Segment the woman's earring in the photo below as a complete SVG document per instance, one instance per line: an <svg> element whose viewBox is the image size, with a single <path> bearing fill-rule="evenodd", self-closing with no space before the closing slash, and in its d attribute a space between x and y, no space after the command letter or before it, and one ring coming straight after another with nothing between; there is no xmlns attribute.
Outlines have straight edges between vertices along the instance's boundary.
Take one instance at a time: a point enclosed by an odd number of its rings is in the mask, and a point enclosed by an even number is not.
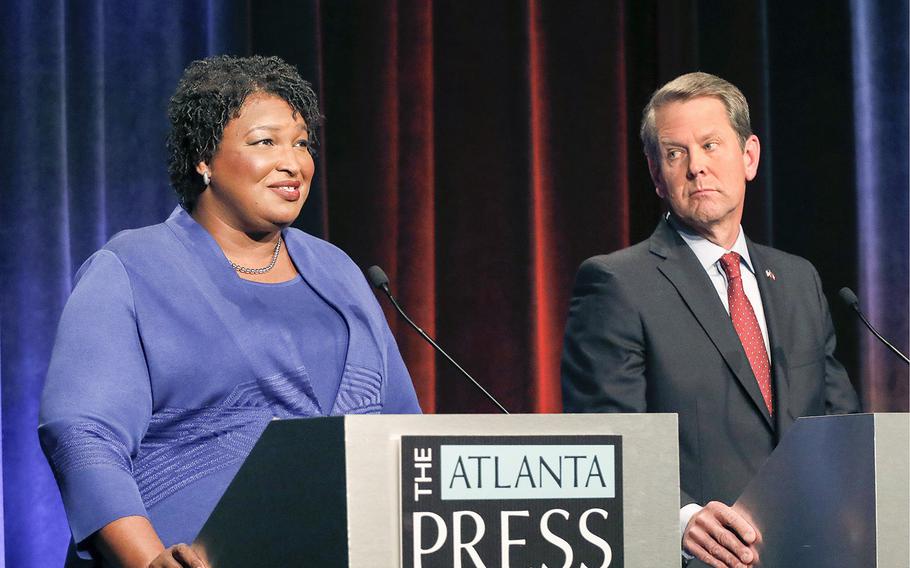
<svg viewBox="0 0 910 568"><path fill-rule="evenodd" d="M208 171L205 171L202 175L204 185L207 187L210 185L210 175Z"/></svg>

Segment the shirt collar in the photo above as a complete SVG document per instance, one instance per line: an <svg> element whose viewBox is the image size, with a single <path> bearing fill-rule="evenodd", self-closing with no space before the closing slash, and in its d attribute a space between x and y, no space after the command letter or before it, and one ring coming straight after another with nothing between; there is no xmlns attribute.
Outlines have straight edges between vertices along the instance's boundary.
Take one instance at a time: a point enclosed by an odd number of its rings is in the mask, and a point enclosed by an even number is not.
<svg viewBox="0 0 910 568"><path fill-rule="evenodd" d="M684 227L669 214L668 220L672 226L691 249L698 259L703 268L707 271L718 262L721 257L728 252L735 252L739 254L747 269L755 273L748 250L743 229L740 224L738 236L731 249L727 250L722 247L691 231Z"/></svg>

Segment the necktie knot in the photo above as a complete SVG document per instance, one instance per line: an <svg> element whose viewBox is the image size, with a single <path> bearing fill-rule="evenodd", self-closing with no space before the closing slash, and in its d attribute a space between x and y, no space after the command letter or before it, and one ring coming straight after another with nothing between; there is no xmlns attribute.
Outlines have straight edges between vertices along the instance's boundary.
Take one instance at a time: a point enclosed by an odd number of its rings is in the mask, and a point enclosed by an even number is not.
<svg viewBox="0 0 910 568"><path fill-rule="evenodd" d="M720 259L721 264L728 280L736 278L740 278L740 255L735 252L730 252L723 255Z"/></svg>

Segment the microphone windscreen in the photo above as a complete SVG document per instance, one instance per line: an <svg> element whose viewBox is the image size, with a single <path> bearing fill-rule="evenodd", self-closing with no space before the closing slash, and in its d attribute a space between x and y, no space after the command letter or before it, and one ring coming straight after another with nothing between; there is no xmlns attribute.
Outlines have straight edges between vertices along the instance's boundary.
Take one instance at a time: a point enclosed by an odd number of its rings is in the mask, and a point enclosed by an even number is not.
<svg viewBox="0 0 910 568"><path fill-rule="evenodd" d="M368 268L366 272L367 277L372 286L380 289L389 284L389 279L383 270L378 266L375 265Z"/></svg>
<svg viewBox="0 0 910 568"><path fill-rule="evenodd" d="M859 302L857 297L851 289L847 287L840 288L839 294L840 298L848 305L851 307L857 306Z"/></svg>

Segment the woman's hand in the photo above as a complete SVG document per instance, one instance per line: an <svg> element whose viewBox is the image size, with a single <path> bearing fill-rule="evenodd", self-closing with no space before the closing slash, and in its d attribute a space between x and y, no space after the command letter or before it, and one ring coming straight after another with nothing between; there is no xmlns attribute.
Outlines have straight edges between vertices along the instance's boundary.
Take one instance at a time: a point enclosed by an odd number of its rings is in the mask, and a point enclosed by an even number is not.
<svg viewBox="0 0 910 568"><path fill-rule="evenodd" d="M148 568L209 568L189 545L179 543L166 549L162 552L149 564Z"/></svg>
<svg viewBox="0 0 910 568"><path fill-rule="evenodd" d="M96 533L94 542L104 559L104 565L122 568L208 568L207 564L186 544L177 544L166 549L148 519L140 516L131 516L118 519L108 524Z"/></svg>

